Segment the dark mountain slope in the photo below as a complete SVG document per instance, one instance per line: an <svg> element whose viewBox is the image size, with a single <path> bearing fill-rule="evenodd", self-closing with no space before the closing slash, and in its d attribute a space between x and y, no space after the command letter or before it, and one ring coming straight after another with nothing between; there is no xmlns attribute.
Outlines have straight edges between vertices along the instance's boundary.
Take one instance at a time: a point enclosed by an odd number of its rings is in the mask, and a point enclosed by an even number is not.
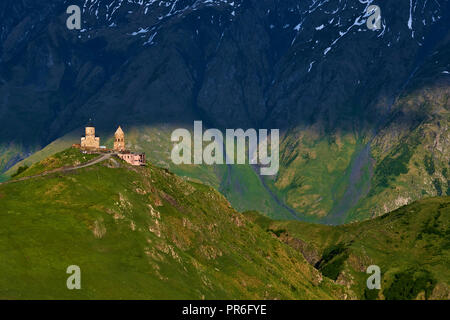
<svg viewBox="0 0 450 320"><path fill-rule="evenodd" d="M0 119L4 125L0 134L4 144L13 141L28 146L43 145L83 124L92 117L101 125L119 121L151 123L202 118L216 127L287 127L319 121L323 127L331 130L336 127L364 129L373 119L374 112L381 114L387 112L385 104L398 90L411 73L419 53L434 25L446 22L448 1L416 1L412 9L407 1L391 1L382 7L383 29L375 32L366 29L364 11L373 1L364 2L347 0L335 2L320 1L122 1L116 0L74 1L83 8L83 31L68 31L65 25L67 1L46 1L5 1L1 12L5 19L0 46L0 73L2 97ZM432 36L439 38L443 36L441 32Z"/></svg>

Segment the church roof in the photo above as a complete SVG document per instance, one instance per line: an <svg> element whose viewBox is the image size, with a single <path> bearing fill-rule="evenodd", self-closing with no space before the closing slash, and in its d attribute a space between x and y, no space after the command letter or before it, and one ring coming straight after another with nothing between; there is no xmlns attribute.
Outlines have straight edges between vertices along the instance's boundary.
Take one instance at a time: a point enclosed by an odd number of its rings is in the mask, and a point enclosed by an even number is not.
<svg viewBox="0 0 450 320"><path fill-rule="evenodd" d="M118 134L122 134L123 136L124 133L120 126L119 126L115 133L117 135Z"/></svg>

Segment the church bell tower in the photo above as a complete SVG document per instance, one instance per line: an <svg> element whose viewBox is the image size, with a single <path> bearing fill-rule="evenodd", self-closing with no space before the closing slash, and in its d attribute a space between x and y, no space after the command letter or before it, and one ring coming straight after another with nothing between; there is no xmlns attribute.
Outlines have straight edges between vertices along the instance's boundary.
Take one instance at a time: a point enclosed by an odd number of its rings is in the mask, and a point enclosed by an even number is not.
<svg viewBox="0 0 450 320"><path fill-rule="evenodd" d="M114 150L117 151L123 151L125 150L125 146L124 133L120 126L119 126L115 133L114 146Z"/></svg>

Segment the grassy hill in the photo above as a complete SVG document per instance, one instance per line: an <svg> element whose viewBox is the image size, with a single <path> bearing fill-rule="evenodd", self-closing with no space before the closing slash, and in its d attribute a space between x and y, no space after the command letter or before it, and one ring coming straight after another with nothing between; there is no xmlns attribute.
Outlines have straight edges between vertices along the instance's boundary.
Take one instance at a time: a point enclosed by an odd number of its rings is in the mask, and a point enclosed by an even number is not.
<svg viewBox="0 0 450 320"><path fill-rule="evenodd" d="M247 212L246 216L270 233L276 235L279 239L302 252L306 259L326 276L348 287L362 299L414 299L419 298L450 299L450 197L441 197L422 200L372 220L340 226L330 226L305 223L294 221L273 221L254 212ZM367 277L366 270L369 265L377 265L381 268L382 276L381 290L368 290L365 285Z"/></svg>
<svg viewBox="0 0 450 320"><path fill-rule="evenodd" d="M42 177L0 185L0 290L0 298L129 299L338 299L350 298L371 299L450 299L450 240L449 229L450 197L433 198L420 201L373 220L341 226L320 225L295 221L275 221L256 212L239 213L213 188L188 179L178 177L167 170L151 165L144 167L132 167L117 158L111 158L101 163L75 171L55 173ZM24 177L63 167L85 163L95 156L82 155L78 150L68 149L32 165L17 176ZM71 291L66 288L66 268L71 265L80 265L82 276L82 291ZM367 267L373 264L380 266L382 273L382 287L380 291L366 289Z"/></svg>
<svg viewBox="0 0 450 320"><path fill-rule="evenodd" d="M239 211L256 210L274 218L293 218L292 214L272 197L270 193L264 186L250 165L237 165L233 166L221 165L174 165L170 158L172 146L170 138L172 131L176 129L177 125L160 124L156 125L135 125L123 126L126 134L126 146L130 149L145 152L150 162L160 167L166 168L176 174L213 187L221 192L231 202L233 207ZM17 173L20 167L29 167L52 156L67 149L74 143L79 143L79 135L85 130L81 128L78 130L70 133L54 141L43 149L36 152L29 157L17 163L5 172L5 177L9 177ZM114 131L109 132L99 132L102 144L112 149Z"/></svg>
<svg viewBox="0 0 450 320"><path fill-rule="evenodd" d="M178 177L166 170L152 165L145 167L132 167L118 159L112 158L101 163L71 172L50 174L46 176L0 185L0 299L226 299L334 299L351 298L351 292L327 278L309 264L299 252L281 242L231 207L227 200L213 188ZM50 164L48 169L74 163L73 150L68 150L25 170L21 175L30 175L31 171L42 172L43 165ZM68 290L66 268L71 265L78 265L81 269L81 290Z"/></svg>
<svg viewBox="0 0 450 320"><path fill-rule="evenodd" d="M98 157L98 155L94 154L82 154L79 150L71 148L57 153L43 160L33 164L29 167L26 165L18 167L16 172L12 176L13 179L23 178L24 177L37 175L46 172L56 169L77 166L88 162Z"/></svg>

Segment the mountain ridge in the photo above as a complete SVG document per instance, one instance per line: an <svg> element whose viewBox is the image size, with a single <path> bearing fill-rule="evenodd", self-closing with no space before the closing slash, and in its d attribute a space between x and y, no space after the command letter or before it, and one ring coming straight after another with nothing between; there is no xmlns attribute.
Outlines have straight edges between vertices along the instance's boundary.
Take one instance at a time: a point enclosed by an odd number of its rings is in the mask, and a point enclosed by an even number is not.
<svg viewBox="0 0 450 320"><path fill-rule="evenodd" d="M375 219L338 226L327 226L294 221L274 221L255 212L246 212L246 216L285 243L302 253L309 263L321 271L324 275L349 288L361 299L450 299L450 273L448 269L450 239L448 230L450 207L450 196L425 199L409 204ZM371 265L380 266L382 275L381 290L368 290L364 281L367 277L366 269Z"/></svg>

